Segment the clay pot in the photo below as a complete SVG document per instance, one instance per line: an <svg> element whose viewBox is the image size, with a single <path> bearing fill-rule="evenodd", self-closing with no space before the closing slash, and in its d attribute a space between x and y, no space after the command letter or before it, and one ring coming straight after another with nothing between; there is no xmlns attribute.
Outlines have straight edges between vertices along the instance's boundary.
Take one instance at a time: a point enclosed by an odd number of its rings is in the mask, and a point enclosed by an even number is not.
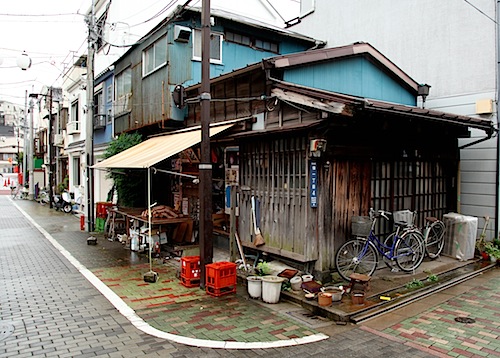
<svg viewBox="0 0 500 358"><path fill-rule="evenodd" d="M332 294L330 293L320 292L318 295L318 304L321 306L330 306L332 303Z"/></svg>

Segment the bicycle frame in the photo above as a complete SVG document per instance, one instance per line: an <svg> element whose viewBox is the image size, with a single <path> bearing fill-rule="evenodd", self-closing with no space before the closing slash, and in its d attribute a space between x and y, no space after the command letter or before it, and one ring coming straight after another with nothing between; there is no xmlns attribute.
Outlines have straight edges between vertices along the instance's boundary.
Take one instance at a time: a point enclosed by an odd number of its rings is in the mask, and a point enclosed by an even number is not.
<svg viewBox="0 0 500 358"><path fill-rule="evenodd" d="M398 226L395 232L393 233L394 235L391 246L385 244L375 235L374 230L377 221L377 217L372 217L372 223L371 228L368 237L366 238L357 237L360 239L366 240L366 243L362 251L359 256L361 259L366 253L368 245L372 245L376 249L377 253L383 256L389 260L405 256L409 256L413 254L413 251L400 255L395 255L395 248L397 241L403 239L399 234L402 229ZM375 214L370 213L370 217Z"/></svg>

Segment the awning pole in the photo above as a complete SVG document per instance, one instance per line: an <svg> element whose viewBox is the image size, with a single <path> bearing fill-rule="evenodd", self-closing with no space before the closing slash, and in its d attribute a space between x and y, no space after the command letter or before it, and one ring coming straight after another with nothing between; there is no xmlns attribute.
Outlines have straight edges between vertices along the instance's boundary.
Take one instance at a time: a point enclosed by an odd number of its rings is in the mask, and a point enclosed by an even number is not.
<svg viewBox="0 0 500 358"><path fill-rule="evenodd" d="M149 254L150 272L152 272L152 238L151 233L152 227L151 220L152 222L151 216L152 218L151 207L151 169L152 168L148 167L148 248Z"/></svg>

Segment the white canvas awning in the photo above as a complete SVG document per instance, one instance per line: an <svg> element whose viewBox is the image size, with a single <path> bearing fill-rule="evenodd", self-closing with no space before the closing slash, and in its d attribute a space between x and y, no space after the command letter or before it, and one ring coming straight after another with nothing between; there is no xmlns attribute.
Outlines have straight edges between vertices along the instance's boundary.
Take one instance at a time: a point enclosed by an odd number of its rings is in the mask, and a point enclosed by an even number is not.
<svg viewBox="0 0 500 358"><path fill-rule="evenodd" d="M94 169L141 168L149 168L158 163L172 156L201 142L201 129L199 125L197 127L185 129L168 134L150 138L128 149L98 163L93 166ZM220 123L211 124L209 133L210 137L214 136L233 126L236 121L230 121L232 123L219 125Z"/></svg>

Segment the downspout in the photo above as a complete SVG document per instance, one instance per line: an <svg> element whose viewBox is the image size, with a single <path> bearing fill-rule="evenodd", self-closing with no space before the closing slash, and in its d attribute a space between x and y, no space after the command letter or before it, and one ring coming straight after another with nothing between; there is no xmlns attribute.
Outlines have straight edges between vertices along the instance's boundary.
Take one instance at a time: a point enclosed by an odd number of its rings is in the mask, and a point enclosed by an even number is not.
<svg viewBox="0 0 500 358"><path fill-rule="evenodd" d="M496 20L496 28L495 49L496 49L495 53L497 65L496 70L496 102L496 112L497 130L500 128L499 123L499 115L498 108L500 96L500 58L499 51L500 29L498 25L500 20L500 0L497 0L496 5L496 12L495 16ZM496 169L496 176L495 199L495 232L494 237L498 237L499 231L499 224L500 206L499 202L500 190L500 183L499 179L500 171L500 136L497 134L497 146Z"/></svg>

